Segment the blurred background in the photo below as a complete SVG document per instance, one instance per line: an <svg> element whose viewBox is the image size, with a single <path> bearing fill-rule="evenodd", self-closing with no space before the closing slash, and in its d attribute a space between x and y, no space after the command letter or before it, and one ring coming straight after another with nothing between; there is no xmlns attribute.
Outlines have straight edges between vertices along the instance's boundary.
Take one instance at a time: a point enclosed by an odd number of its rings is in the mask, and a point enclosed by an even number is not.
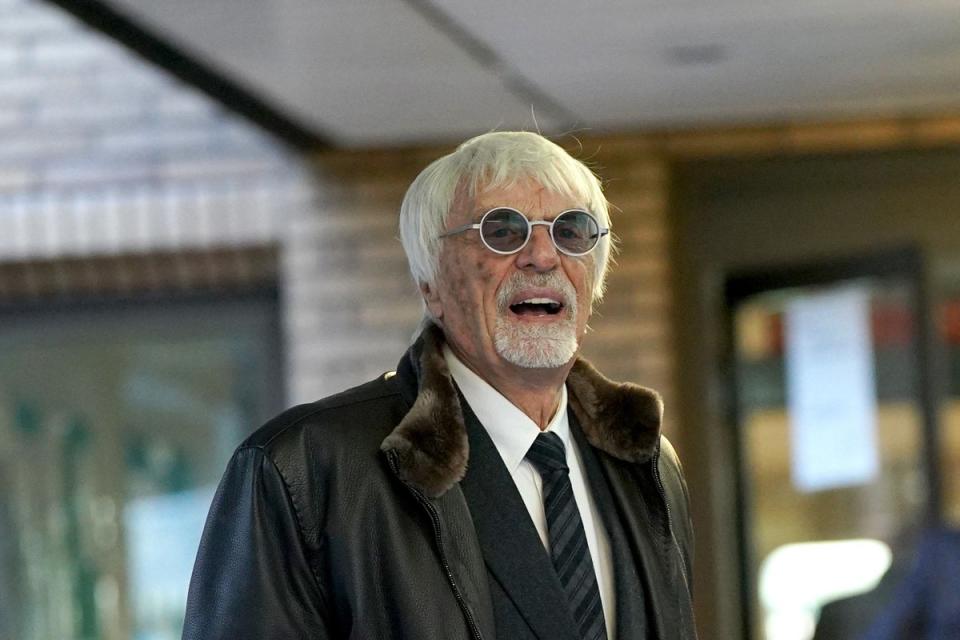
<svg viewBox="0 0 960 640"><path fill-rule="evenodd" d="M469 136L495 129L542 130L603 176L622 249L584 351L608 375L661 389L667 405L666 428L685 461L698 536L694 601L702 639L770 640L855 638L914 569L918 533L960 524L960 3L955 0L724 0L480 3L457 0L165 0L0 0L0 640L165 640L179 637L189 576L209 500L229 455L243 437L280 408L324 396L394 367L421 314L396 231L398 205L409 182L427 163Z"/></svg>

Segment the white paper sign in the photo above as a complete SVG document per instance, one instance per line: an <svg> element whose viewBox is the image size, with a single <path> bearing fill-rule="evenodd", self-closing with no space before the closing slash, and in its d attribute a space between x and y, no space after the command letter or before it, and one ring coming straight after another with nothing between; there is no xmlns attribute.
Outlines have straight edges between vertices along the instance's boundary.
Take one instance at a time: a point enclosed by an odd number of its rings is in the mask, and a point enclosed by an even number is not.
<svg viewBox="0 0 960 640"><path fill-rule="evenodd" d="M791 468L793 484L803 493L833 488L868 483L879 474L879 458L876 438L877 406L870 318L869 292L858 287L839 291L798 297L787 305L785 321L787 397L791 439Z"/></svg>

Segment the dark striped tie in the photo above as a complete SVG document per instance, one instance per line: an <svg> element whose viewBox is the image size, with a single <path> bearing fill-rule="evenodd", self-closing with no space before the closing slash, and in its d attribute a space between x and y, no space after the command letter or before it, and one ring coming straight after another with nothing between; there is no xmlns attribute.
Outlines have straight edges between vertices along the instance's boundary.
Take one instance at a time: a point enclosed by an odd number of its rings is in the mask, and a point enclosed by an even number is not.
<svg viewBox="0 0 960 640"><path fill-rule="evenodd" d="M583 640L606 640L606 630L598 585L581 518L574 497L566 462L564 445L559 436L551 432L543 432L538 436L525 457L537 468L542 478L544 503L552 561L568 600L570 608Z"/></svg>

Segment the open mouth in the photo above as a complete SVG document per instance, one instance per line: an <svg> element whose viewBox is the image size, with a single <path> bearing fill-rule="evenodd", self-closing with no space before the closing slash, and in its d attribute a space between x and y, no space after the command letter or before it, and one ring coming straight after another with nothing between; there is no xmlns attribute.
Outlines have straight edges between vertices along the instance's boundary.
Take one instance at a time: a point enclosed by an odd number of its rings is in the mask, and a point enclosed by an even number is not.
<svg viewBox="0 0 960 640"><path fill-rule="evenodd" d="M563 309L564 305L559 301L548 298L527 298L514 303L509 306L511 312L519 316L546 316L559 314Z"/></svg>

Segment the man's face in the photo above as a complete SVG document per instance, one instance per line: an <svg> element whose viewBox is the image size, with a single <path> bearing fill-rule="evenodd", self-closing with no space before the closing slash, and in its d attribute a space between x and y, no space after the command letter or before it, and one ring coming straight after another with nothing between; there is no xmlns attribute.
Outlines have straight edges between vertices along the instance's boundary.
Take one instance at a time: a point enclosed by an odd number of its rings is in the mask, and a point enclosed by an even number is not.
<svg viewBox="0 0 960 640"><path fill-rule="evenodd" d="M536 225L525 248L514 254L502 256L487 249L474 229L442 239L437 280L425 293L429 309L442 326L448 343L457 355L480 375L489 380L491 371L500 374L514 368L569 368L590 317L593 290L594 254L572 257L558 251L551 240L548 226ZM583 203L548 191L529 179L509 188L491 189L481 193L473 202L459 202L448 217L446 228L451 229L464 224L478 222L483 213L495 207L506 206L520 210L531 220L551 221L564 210L583 207Z"/></svg>

